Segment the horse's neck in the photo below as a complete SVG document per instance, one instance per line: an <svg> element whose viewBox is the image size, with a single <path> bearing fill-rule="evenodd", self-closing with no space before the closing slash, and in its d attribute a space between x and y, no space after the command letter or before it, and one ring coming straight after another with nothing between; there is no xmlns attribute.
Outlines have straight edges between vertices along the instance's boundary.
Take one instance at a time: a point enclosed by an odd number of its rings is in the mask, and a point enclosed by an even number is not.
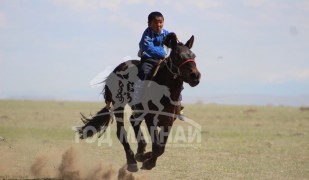
<svg viewBox="0 0 309 180"><path fill-rule="evenodd" d="M165 66L162 68L161 68L157 75L156 79L155 79L158 84L164 85L168 87L170 91L171 95L171 98L175 101L177 101L178 100L182 89L183 83L183 81L179 79L179 77L178 76L175 80L173 73L172 75Z"/></svg>

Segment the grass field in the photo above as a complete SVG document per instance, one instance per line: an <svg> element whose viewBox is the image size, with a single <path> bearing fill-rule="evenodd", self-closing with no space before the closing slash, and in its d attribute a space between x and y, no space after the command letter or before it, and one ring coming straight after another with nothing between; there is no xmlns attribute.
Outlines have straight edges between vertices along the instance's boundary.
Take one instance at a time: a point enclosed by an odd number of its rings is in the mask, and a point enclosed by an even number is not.
<svg viewBox="0 0 309 180"><path fill-rule="evenodd" d="M95 179L100 176L109 179L116 179L121 176L125 179L309 179L309 110L305 108L261 106L232 106L195 104L186 106L185 111L186 116L201 126L200 136L201 142L188 143L185 138L172 139L163 155L158 159L157 166L150 171L144 170L132 174L125 172L122 168L126 161L124 151L115 134L115 123L111 125L112 145L104 143L99 146L96 139L92 144L84 141L76 142L72 127L81 124L79 113L94 113L102 107L103 103L71 102L15 101L9 101L1 100L0 108L0 178L50 178L69 177ZM188 133L190 124L182 121L176 121L173 128L180 131L173 131L172 137L179 135L183 132ZM136 143L131 145L136 151ZM69 172L72 176L65 176Z"/></svg>

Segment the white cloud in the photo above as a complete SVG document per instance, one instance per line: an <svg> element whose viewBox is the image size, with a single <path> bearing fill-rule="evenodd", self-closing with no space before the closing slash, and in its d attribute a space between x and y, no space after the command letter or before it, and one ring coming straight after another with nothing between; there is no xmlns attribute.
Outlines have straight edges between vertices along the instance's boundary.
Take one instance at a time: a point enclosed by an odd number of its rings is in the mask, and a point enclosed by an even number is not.
<svg viewBox="0 0 309 180"><path fill-rule="evenodd" d="M127 3L130 4L137 4L143 1L139 0L127 0Z"/></svg>
<svg viewBox="0 0 309 180"><path fill-rule="evenodd" d="M141 31L141 30L145 29L146 26L144 22L143 25L141 22L137 22L137 21L131 18L127 17L123 17L120 19L123 25L127 27L125 28L127 28L133 31L133 32L140 33Z"/></svg>
<svg viewBox="0 0 309 180"><path fill-rule="evenodd" d="M189 2L195 6L196 7L200 9L205 9L217 7L221 6L222 4L217 1L211 0L190 0L192 1L187 1Z"/></svg>
<svg viewBox="0 0 309 180"><path fill-rule="evenodd" d="M66 6L74 10L79 12L82 11L91 11L98 10L101 8L103 9L116 10L120 7L121 3L122 0L112 0L114 1L106 0L51 0L56 4L62 6Z"/></svg>
<svg viewBox="0 0 309 180"><path fill-rule="evenodd" d="M163 0L163 4L173 7L176 11L181 12L185 12L188 10L196 8L204 10L210 8L218 7L222 5L222 4L214 0L189 0L191 1L183 0L173 1L169 0L165 0L164 2Z"/></svg>
<svg viewBox="0 0 309 180"><path fill-rule="evenodd" d="M271 73L269 74L265 77L266 83L282 83L292 81L296 82L299 81L304 82L308 82L309 80L309 68L307 69L294 69L287 71L283 72Z"/></svg>
<svg viewBox="0 0 309 180"><path fill-rule="evenodd" d="M114 10L118 10L121 5L122 1L120 0L112 0L114 1L108 0L98 0L98 4L100 8Z"/></svg>
<svg viewBox="0 0 309 180"><path fill-rule="evenodd" d="M63 5L73 9L73 10L80 11L87 11L96 10L98 6L97 5L97 1L95 0L65 0L52 0L58 5Z"/></svg>
<svg viewBox="0 0 309 180"><path fill-rule="evenodd" d="M249 6L258 7L259 7L265 4L265 2L269 2L269 0L244 0L244 4Z"/></svg>
<svg viewBox="0 0 309 180"><path fill-rule="evenodd" d="M112 0L114 1L108 0L52 0L55 4L63 6L66 6L74 10L79 12L82 11L92 11L102 9L108 9L114 11L115 11L119 10L121 6L130 5L136 5L141 4L152 7L158 5L171 6L169 7L173 8L179 12L184 12L188 10L189 10L188 7L201 9L204 10L209 8L218 7L222 5L222 4L214 0L193 0L189 1L185 0L174 1L168 0L161 1L155 0L141 1L143 0Z"/></svg>
<svg viewBox="0 0 309 180"><path fill-rule="evenodd" d="M150 0L146 2L145 1L137 0L51 0L56 4L62 6L66 6L74 10L79 12L82 11L90 11L102 9L106 9L110 10L115 11L119 10L120 7L128 4L130 5L135 4L133 5L142 4L155 5L155 0Z"/></svg>

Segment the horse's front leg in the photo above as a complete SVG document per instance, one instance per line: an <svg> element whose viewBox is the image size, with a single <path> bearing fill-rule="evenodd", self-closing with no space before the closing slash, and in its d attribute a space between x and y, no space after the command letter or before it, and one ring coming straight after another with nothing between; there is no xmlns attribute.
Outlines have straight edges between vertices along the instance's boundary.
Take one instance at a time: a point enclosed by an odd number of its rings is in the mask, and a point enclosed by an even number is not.
<svg viewBox="0 0 309 180"><path fill-rule="evenodd" d="M135 159L134 154L128 142L127 137L127 133L124 127L123 115L123 111L124 109L122 106L121 108L117 108L114 113L116 118L117 124L117 136L119 140L123 146L126 154L127 164L127 170L131 172L137 172L138 170L137 163Z"/></svg>
<svg viewBox="0 0 309 180"><path fill-rule="evenodd" d="M135 159L140 162L144 162L147 159L151 157L149 156L145 155L146 147L147 143L146 142L142 131L140 127L142 122L142 120L136 119L132 116L131 115L130 121L134 131L136 139L138 143L137 154L136 152Z"/></svg>
<svg viewBox="0 0 309 180"><path fill-rule="evenodd" d="M162 155L164 153L166 144L167 142L168 136L170 132L172 126L162 126L160 132L161 133L158 133L157 126L152 126L151 131L149 131L151 135L152 143L152 154L151 152L147 153L152 156L151 157L145 161L144 161L142 166L141 169L144 169L149 170L156 166L156 162L158 157Z"/></svg>

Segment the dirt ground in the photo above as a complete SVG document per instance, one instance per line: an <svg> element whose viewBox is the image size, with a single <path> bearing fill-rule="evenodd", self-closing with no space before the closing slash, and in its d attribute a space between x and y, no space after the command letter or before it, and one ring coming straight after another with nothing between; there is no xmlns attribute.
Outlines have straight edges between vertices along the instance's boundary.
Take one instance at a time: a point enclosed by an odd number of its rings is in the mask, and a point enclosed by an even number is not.
<svg viewBox="0 0 309 180"><path fill-rule="evenodd" d="M239 106L234 106L193 104L185 106L185 114L192 121L188 122L179 121L175 122L171 136L165 152L157 161L157 166L151 170L140 170L134 174L126 171L124 150L116 137L115 122L110 125L110 132L101 139L93 138L86 141L79 141L73 127L81 125L80 112L87 114L94 113L102 107L103 103L73 102L21 101L1 101L0 103L0 178L16 179L37 178L70 179L200 179L309 179L309 111L307 107ZM136 151L136 142L132 139L132 149ZM149 151L151 147L149 143L147 148Z"/></svg>

